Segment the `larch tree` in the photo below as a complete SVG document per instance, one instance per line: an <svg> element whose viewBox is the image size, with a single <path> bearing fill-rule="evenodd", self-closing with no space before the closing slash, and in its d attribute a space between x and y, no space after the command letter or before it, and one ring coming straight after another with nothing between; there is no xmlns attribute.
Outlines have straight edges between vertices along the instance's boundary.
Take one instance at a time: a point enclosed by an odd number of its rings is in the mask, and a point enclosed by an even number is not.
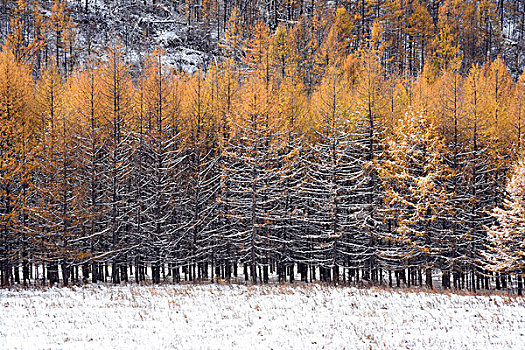
<svg viewBox="0 0 525 350"><path fill-rule="evenodd" d="M310 233L306 236L313 242L311 262L321 266L321 278L326 281L339 282L342 267L354 266L356 261L364 248L362 242L356 241L358 231L355 220L356 210L353 199L355 189L362 174L359 162L356 157L353 133L354 122L350 107L348 96L348 87L338 67L331 67L329 72L322 82L313 98L313 104L315 132L310 140L313 150L309 166L304 190L308 198L306 219L310 227Z"/></svg>
<svg viewBox="0 0 525 350"><path fill-rule="evenodd" d="M36 185L40 194L37 206L39 221L38 227L41 244L43 248L42 259L48 263L48 278L51 284L58 283L58 260L61 256L60 247L61 226L60 211L60 201L57 197L60 185L58 175L61 166L58 162L59 151L57 144L60 137L59 120L64 117L64 107L65 90L62 79L54 64L48 67L39 83L38 91L36 98L41 120L41 147L38 158L42 161L41 168L41 177ZM58 199L54 204L48 199ZM64 201L63 205L68 205Z"/></svg>
<svg viewBox="0 0 525 350"><path fill-rule="evenodd" d="M102 101L99 62L92 62L83 70L78 72L71 78L70 98L69 107L72 118L77 118L79 125L78 138L79 158L78 162L80 182L84 191L83 202L81 206L84 219L83 226L83 236L77 239L85 256L86 262L83 266L83 275L86 280L91 272L92 283L104 278L99 256L104 253L104 219L108 212L107 199L104 193L104 159L107 155L107 150L105 146L106 138L103 127L104 123L102 112Z"/></svg>
<svg viewBox="0 0 525 350"><path fill-rule="evenodd" d="M486 208L490 209L495 206L500 205L505 185L505 176L515 155L511 153L514 148L512 124L513 115L512 102L514 98L514 84L508 71L501 59L485 64L481 69L479 77L479 105L480 133L483 137L486 149L487 161L490 167L486 174L489 185L488 194L486 201ZM481 287L480 282L484 282L485 278L478 276L477 281L477 288ZM502 281L506 281L506 276L503 276ZM490 221L488 215L485 220Z"/></svg>
<svg viewBox="0 0 525 350"><path fill-rule="evenodd" d="M269 50L270 44L270 36L268 27L263 22L259 21L254 28L252 37L247 43L244 52L244 63L247 68L247 74L252 74L256 72L262 80L263 79L269 83L270 79L270 54Z"/></svg>
<svg viewBox="0 0 525 350"><path fill-rule="evenodd" d="M106 261L111 258L112 272L111 278L114 283L128 280L126 258L130 227L128 217L130 213L125 196L129 191L130 148L132 135L129 131L130 125L130 118L133 89L128 71L125 64L121 46L116 43L112 43L107 52L107 60L102 64L100 81L101 85L101 108L104 118L102 127L106 142L105 146L107 154L104 160L104 195L107 199L110 213L105 217L104 227L106 234Z"/></svg>
<svg viewBox="0 0 525 350"><path fill-rule="evenodd" d="M439 224L439 220L448 209L446 205L447 192L445 181L449 173L444 157L445 151L442 140L437 136L437 130L423 113L415 111L406 113L404 118L400 119L389 142L384 163L379 169L387 192L385 205L393 211L392 216L396 218L395 229L389 234L385 235L386 239L394 244L383 253L388 259L397 259L400 265L411 268L417 268L419 283L422 283L421 269L425 269L425 282L427 286L432 287L432 269L437 262L436 258L440 253L440 246L442 234Z"/></svg>
<svg viewBox="0 0 525 350"><path fill-rule="evenodd" d="M489 147L489 133L490 119L483 118L482 106L484 101L481 100L482 92L482 69L474 65L466 78L464 86L464 109L466 114L465 121L467 127L465 131L465 158L461 192L465 199L466 206L459 219L464 223L465 235L465 244L461 245L462 251L457 252L463 259L462 267L463 271L469 270L470 278L466 281L472 290L479 286L479 277L480 253L484 250L486 235L483 226L489 224L492 219L485 212L491 209L497 196L495 179L493 175L494 166Z"/></svg>
<svg viewBox="0 0 525 350"><path fill-rule="evenodd" d="M449 195L448 200L450 210L444 214L443 228L447 228L450 235L448 239L449 249L443 250L441 258L442 284L445 288L451 287L451 275L454 279L454 286L458 288L459 273L467 241L465 236L467 231L464 211L467 210L468 198L465 194L463 169L468 159L467 143L468 139L468 127L464 107L463 85L465 79L458 73L460 63L456 63L456 68L444 69L433 85L434 96L431 109L433 117L432 119L444 140L444 144L447 150L445 158L451 173L446 180ZM443 237L443 244L446 237Z"/></svg>
<svg viewBox="0 0 525 350"><path fill-rule="evenodd" d="M190 90L186 100L185 113L188 125L188 137L186 141L187 165L187 186L186 193L187 197L188 223L186 229L187 255L190 259L190 279L201 280L209 275L207 266L210 250L207 241L213 230L210 225L213 219L214 212L212 206L215 200L215 196L220 184L220 179L215 156L216 128L212 110L212 91L210 81L198 75L191 78L189 84Z"/></svg>
<svg viewBox="0 0 525 350"><path fill-rule="evenodd" d="M54 63L57 68L65 73L71 72L73 64L73 55L74 43L76 34L75 30L75 26L71 18L68 13L68 9L66 3L62 0L53 0L53 5L49 19L49 34L48 42L53 44L46 46L46 50L54 50L54 53L49 53L49 57L54 54Z"/></svg>
<svg viewBox="0 0 525 350"><path fill-rule="evenodd" d="M152 278L154 283L159 283L161 279L161 268L171 254L171 244L177 235L176 230L177 226L172 216L172 207L175 201L171 187L175 182L175 175L181 161L173 151L173 126L171 120L176 104L171 102L172 94L171 73L163 61L162 51L157 50L147 58L140 89L140 110L135 113L134 134L135 132L136 153L132 170L133 176L132 192L137 191L129 197L129 207L136 206L133 218L134 225L137 229L133 245L141 246L140 257L140 264L145 263L152 265Z"/></svg>
<svg viewBox="0 0 525 350"><path fill-rule="evenodd" d="M355 90L355 123L354 138L357 146L354 157L358 160L362 176L354 198L356 205L360 206L359 225L367 236L369 246L359 265L364 268L364 278L377 280L379 271L376 240L381 231L385 229L383 216L378 210L382 200L382 191L375 163L379 163L384 148L386 132L388 128L385 110L388 109L388 99L384 87L387 86L379 60L379 51L374 43L378 34L374 30L369 46L361 51L357 61Z"/></svg>
<svg viewBox="0 0 525 350"><path fill-rule="evenodd" d="M82 217L81 205L83 194L83 188L79 182L79 172L81 168L78 163L79 153L78 131L79 125L66 104L70 99L69 90L64 82L55 65L51 63L43 73L36 98L42 122L39 176L41 177L37 185L39 193L37 205L37 216L42 220L39 226L42 230L43 245L46 250L44 256L49 265L49 279L52 284L58 282L58 264L62 275L62 282L67 285L72 272L71 267L78 259L79 250L76 239L81 235Z"/></svg>
<svg viewBox="0 0 525 350"><path fill-rule="evenodd" d="M219 182L214 203L211 208L215 213L212 224L213 230L210 252L212 256L212 263L215 263L215 277L230 280L232 276L237 277L237 263L239 258L235 243L235 227L229 214L230 212L229 199L231 194L230 189L230 162L229 151L230 139L237 128L235 120L236 108L240 103L241 91L239 84L239 73L232 68L231 59L222 66L217 67L213 72L212 83L215 87L215 109L210 111L214 114L216 138L215 152L216 156L216 165L218 169Z"/></svg>
<svg viewBox="0 0 525 350"><path fill-rule="evenodd" d="M306 240L303 233L308 230L307 223L303 220L305 212L302 190L308 167L306 160L310 152L306 143L306 131L308 123L307 99L305 95L305 88L298 74L294 74L294 70L289 71L290 76L284 78L281 82L275 115L280 125L279 132L282 143L277 160L279 165L278 204L278 210L274 210L272 216L275 223L275 235L280 239L280 251L277 272L280 280L285 280L287 272L292 282L294 277L294 261L300 261L298 267L303 281L307 281L307 266L308 258Z"/></svg>
<svg viewBox="0 0 525 350"><path fill-rule="evenodd" d="M277 144L275 119L272 114L273 106L273 98L264 81L255 76L247 77L243 87L244 101L237 108L237 112L231 118L232 129L228 144L224 153L225 160L224 169L224 175L227 180L228 192L223 194L222 201L228 209L228 218L231 222L233 230L230 236L239 252L239 258L244 264L245 279L251 278L252 282L256 282L260 279L266 282L269 277L268 272L269 262L274 248L272 240L267 238L272 225L270 214L276 205L274 193L278 177L276 173L275 160ZM256 271L262 267L265 271Z"/></svg>
<svg viewBox="0 0 525 350"><path fill-rule="evenodd" d="M0 54L0 171L0 284L5 287L19 279L17 263L24 260L24 281L28 278L27 263L30 256L36 253L32 248L32 233L25 231L28 225L27 218L29 190L33 180L32 176L33 164L32 160L34 144L33 138L35 129L38 125L33 117L33 91L31 75L26 67L17 62L15 55L9 50L5 48Z"/></svg>
<svg viewBox="0 0 525 350"><path fill-rule="evenodd" d="M506 192L506 196L501 206L494 208L491 212L492 217L495 219L495 223L486 229L488 235L487 244L488 252L484 253L488 263L488 269L498 272L517 274L518 278L518 294L521 295L523 286L522 276L525 268L525 253L524 249L525 245L525 200L524 196L525 190L525 164L521 159L513 168L510 178L505 187Z"/></svg>
<svg viewBox="0 0 525 350"><path fill-rule="evenodd" d="M523 136L524 131L523 126L525 114L525 74L522 73L519 78L515 88L515 95L514 112L514 117L511 122L512 128L512 133L516 135L515 138L515 153L520 154L523 152Z"/></svg>
<svg viewBox="0 0 525 350"><path fill-rule="evenodd" d="M5 49L11 51L14 55L16 61L26 64L34 64L39 58L38 56L41 49L45 47L46 45L45 41L37 33L31 37L28 36L26 32L26 26L30 23L26 23L26 19L31 12L31 10L24 1L18 1L15 9L10 16L9 24L10 32L5 39ZM34 28L39 24L36 18L34 19Z"/></svg>
<svg viewBox="0 0 525 350"><path fill-rule="evenodd" d="M232 59L237 62L240 61L242 54L242 49L244 41L244 31L242 25L239 11L237 7L234 7L231 12L228 22L225 28L224 36L223 41L219 43L219 47L223 52L226 57Z"/></svg>

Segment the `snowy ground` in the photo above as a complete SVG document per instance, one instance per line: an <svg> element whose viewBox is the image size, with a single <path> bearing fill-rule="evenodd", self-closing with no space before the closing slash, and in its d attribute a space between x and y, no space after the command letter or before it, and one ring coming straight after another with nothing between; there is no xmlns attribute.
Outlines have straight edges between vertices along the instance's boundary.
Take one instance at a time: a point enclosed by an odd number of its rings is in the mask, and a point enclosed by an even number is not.
<svg viewBox="0 0 525 350"><path fill-rule="evenodd" d="M209 285L188 285L149 287L132 286L112 287L95 285L82 288L55 288L44 290L0 290L0 349L167 349L338 349L525 349L525 299L505 296L472 296L324 287L316 285L304 287L277 286Z"/></svg>

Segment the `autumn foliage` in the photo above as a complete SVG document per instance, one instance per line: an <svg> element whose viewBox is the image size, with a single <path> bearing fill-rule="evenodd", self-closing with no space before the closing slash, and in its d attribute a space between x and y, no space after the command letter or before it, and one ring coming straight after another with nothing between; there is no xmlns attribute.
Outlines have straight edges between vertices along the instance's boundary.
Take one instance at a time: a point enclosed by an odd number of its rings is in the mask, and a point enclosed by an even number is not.
<svg viewBox="0 0 525 350"><path fill-rule="evenodd" d="M441 271L443 287L489 288L489 276L504 287L509 274L523 274L522 248L525 237L512 228L523 220L519 189L523 166L520 160L523 143L523 79L514 80L504 61L485 47L483 32L497 9L480 2L445 1L437 14L431 14L421 1L409 1L406 9L397 1L387 1L384 16L377 17L369 30L356 24L366 20L343 8L321 8L292 26L255 23L252 29L241 27L241 14L234 8L220 46L223 59L190 76L171 68L160 48L149 53L139 68L130 66L121 43L113 41L103 56L74 67L68 53L75 32L61 4L57 1L46 33L55 41L55 57L45 62L34 59L41 47L33 41L23 43L15 30L0 52L0 261L2 285L30 280L32 266L42 266L50 283L83 279L128 281L132 273L137 282L144 280L150 268L154 283L171 276L175 280L229 279L242 274L246 280L269 282L272 272L282 281L294 279L297 272L303 281L358 282L362 280L412 285L432 285L432 271ZM467 16L477 19L477 30L468 27L472 22L453 18ZM509 168L513 174L505 188Z"/></svg>

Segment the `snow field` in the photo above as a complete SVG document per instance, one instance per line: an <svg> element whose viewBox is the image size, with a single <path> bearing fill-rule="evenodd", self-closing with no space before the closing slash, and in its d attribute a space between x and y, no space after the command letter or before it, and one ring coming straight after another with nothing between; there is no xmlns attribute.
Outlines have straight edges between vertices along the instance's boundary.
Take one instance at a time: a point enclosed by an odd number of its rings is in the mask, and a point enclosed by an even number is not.
<svg viewBox="0 0 525 350"><path fill-rule="evenodd" d="M23 290L0 290L0 349L273 349L525 349L525 299L505 296L468 296L339 287L274 285L270 286L214 285L120 286L93 285L82 287Z"/></svg>

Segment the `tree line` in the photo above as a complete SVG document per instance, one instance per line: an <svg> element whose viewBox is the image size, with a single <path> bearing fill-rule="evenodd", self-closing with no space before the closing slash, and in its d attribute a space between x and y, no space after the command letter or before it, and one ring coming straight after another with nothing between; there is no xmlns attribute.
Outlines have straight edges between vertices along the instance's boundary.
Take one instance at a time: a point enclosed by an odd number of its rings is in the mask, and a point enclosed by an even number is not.
<svg viewBox="0 0 525 350"><path fill-rule="evenodd" d="M223 55L223 39L235 32L239 45L250 38L257 23L264 23L273 34L281 28L294 31L298 46L302 46L298 53L307 62L323 43L337 21L337 43L347 51L355 52L364 47L374 35L374 28L381 27L380 36L384 49L381 55L382 62L388 72L410 75L419 75L429 60L442 67L452 57L460 56L462 74L466 74L471 66L502 57L515 78L521 73L524 65L525 33L525 3L519 0L342 0L335 1L317 0L266 1L252 0L125 0L120 1L62 0L5 0L0 3L0 39L15 40L15 54L38 70L52 61L67 73L86 63L86 58L103 54L104 40L122 35L122 41L127 51L140 47L139 52L152 49L163 40L159 37L164 14L166 22L179 24L176 43L164 43L167 49L179 45L198 50L208 55L210 61ZM147 14L160 14L154 21L146 15L137 22L133 19L136 12ZM127 15L118 19L114 12L122 12ZM99 38L102 31L106 39Z"/></svg>
<svg viewBox="0 0 525 350"><path fill-rule="evenodd" d="M149 273L153 282L245 279L254 282L293 281L297 274L301 280L340 283L386 283L390 285L433 285L433 274L439 271L443 288L506 288L513 275L521 293L523 268L518 215L501 216L520 206L517 163L523 147L522 103L525 92L525 78L514 80L500 57L464 71L461 53L427 60L418 77L390 69L381 25L375 25L365 46L350 51L343 38L346 9L340 8L314 51L303 43L302 27L279 26L275 32L259 21L248 39L241 37L235 12L220 47L224 57L210 67L191 76L170 68L161 49L149 53L138 69L131 66L120 43L113 41L101 59L92 58L81 67L66 69L52 59L39 69L21 55L16 37L9 37L0 54L0 284L29 283L39 275L39 282L52 284L85 281L142 282Z"/></svg>

